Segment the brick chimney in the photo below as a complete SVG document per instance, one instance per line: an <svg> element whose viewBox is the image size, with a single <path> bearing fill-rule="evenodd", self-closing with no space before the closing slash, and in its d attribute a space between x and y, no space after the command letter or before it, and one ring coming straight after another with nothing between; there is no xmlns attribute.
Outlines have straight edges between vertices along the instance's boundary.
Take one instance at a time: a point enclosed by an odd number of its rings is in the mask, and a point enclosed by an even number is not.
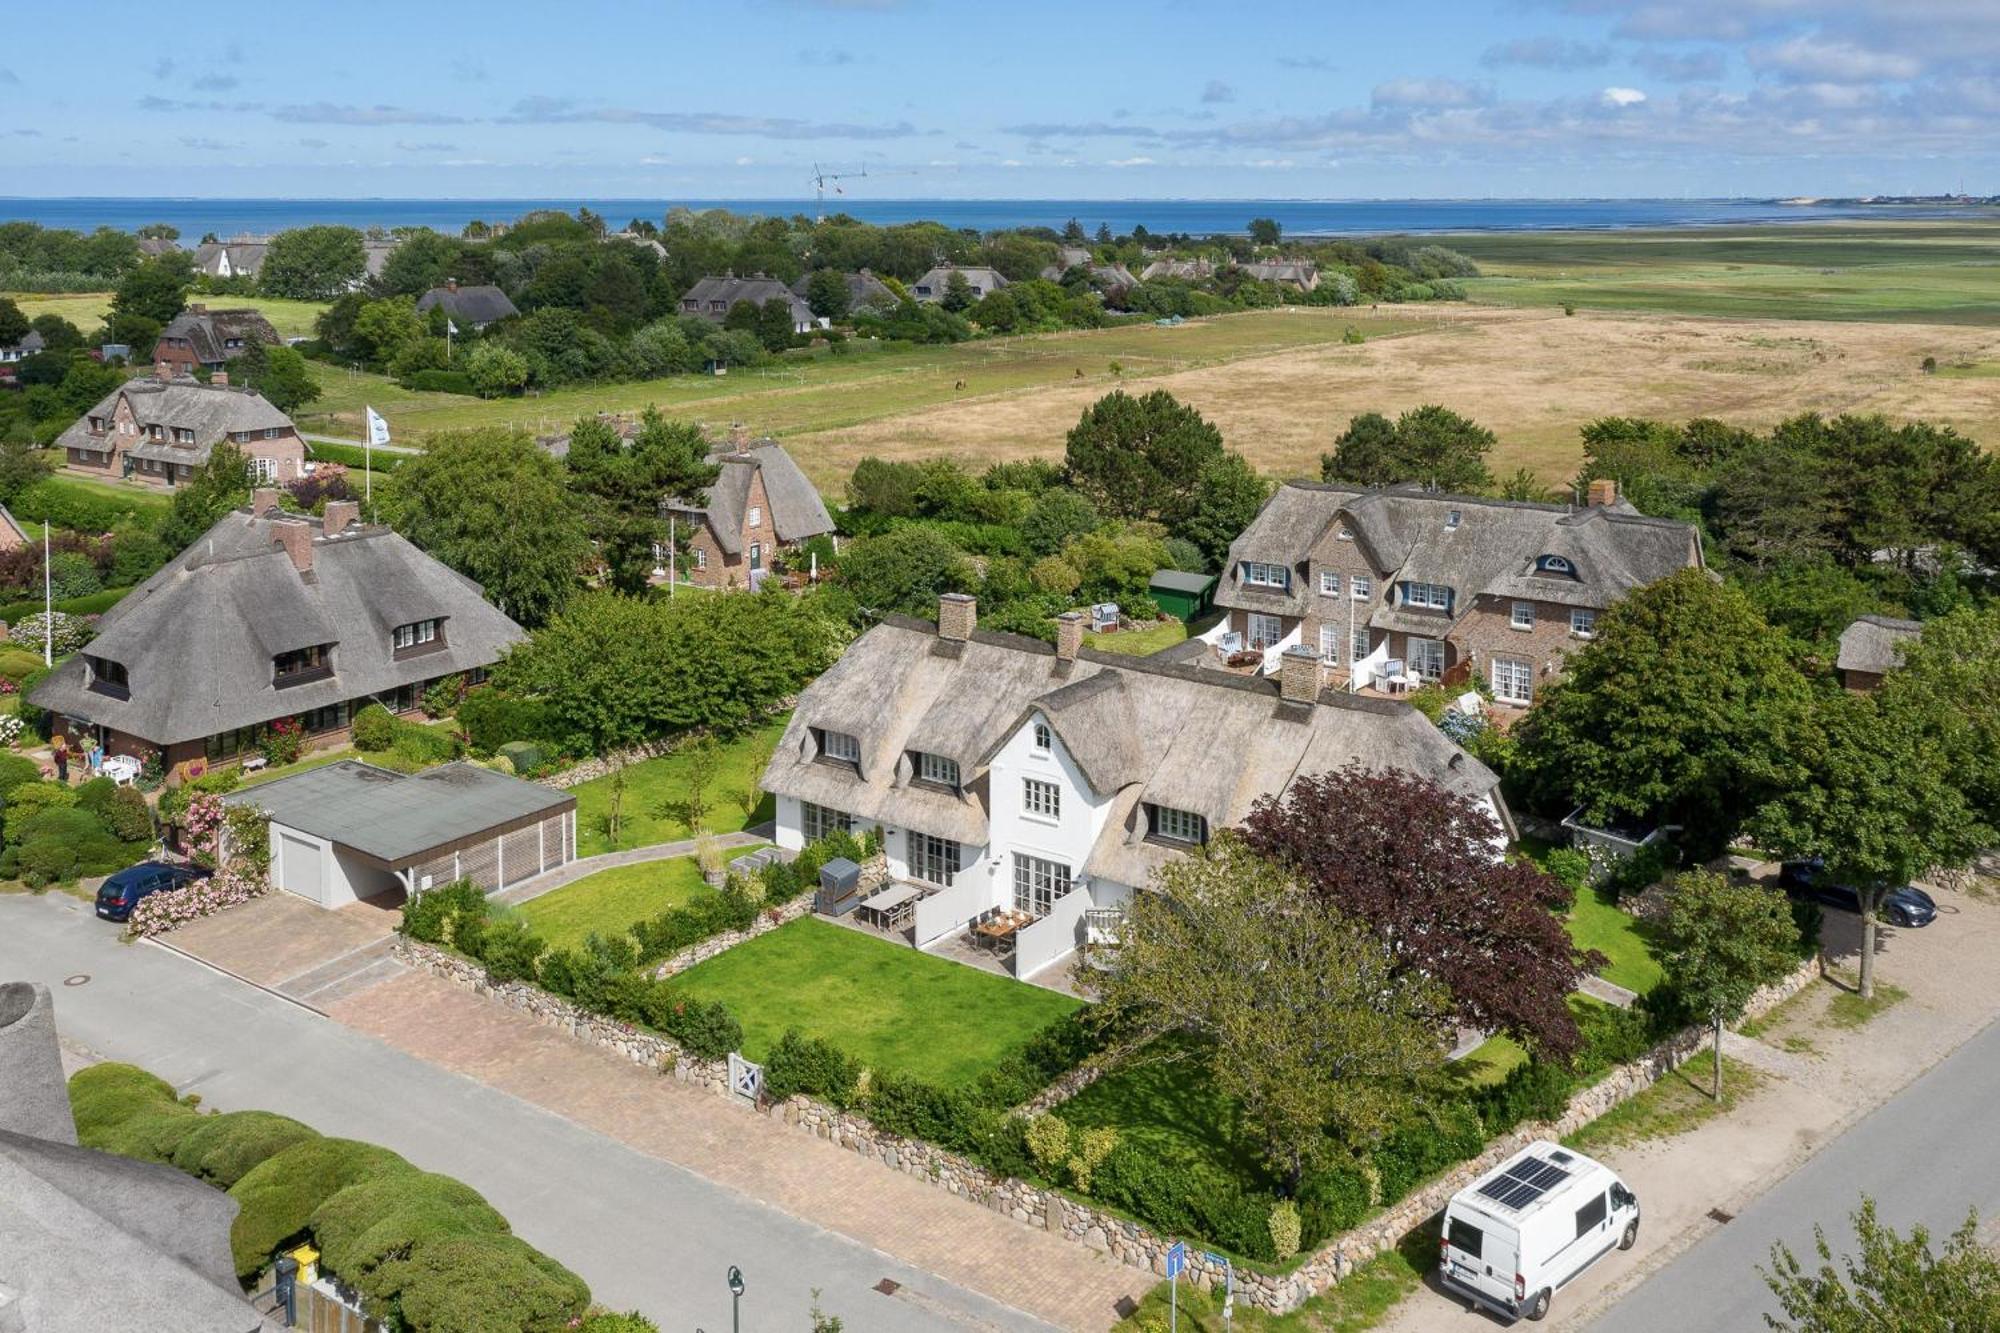
<svg viewBox="0 0 2000 1333"><path fill-rule="evenodd" d="M1603 507L1615 504L1619 497L1619 486L1617 480L1610 478L1597 478L1590 481L1587 490L1587 507Z"/></svg>
<svg viewBox="0 0 2000 1333"><path fill-rule="evenodd" d="M230 383L227 371L219 368L211 373L210 383L215 386L227 387Z"/></svg>
<svg viewBox="0 0 2000 1333"><path fill-rule="evenodd" d="M310 572L313 567L313 534L310 526L295 520L283 520L272 523L273 543L282 546L290 558L295 570L302 574Z"/></svg>
<svg viewBox="0 0 2000 1333"><path fill-rule="evenodd" d="M174 378L174 368L171 362L164 359L156 359L154 366L154 377L158 380L164 382Z"/></svg>
<svg viewBox="0 0 2000 1333"><path fill-rule="evenodd" d="M201 303L190 304L187 308L187 312L192 314L201 315L207 313L207 306Z"/></svg>
<svg viewBox="0 0 2000 1333"><path fill-rule="evenodd" d="M1058 660L1072 663L1077 657L1083 642L1085 615L1081 610L1071 610L1057 616L1056 653Z"/></svg>
<svg viewBox="0 0 2000 1333"><path fill-rule="evenodd" d="M459 286L458 280L454 277L447 277L445 283L445 287L448 292L457 293Z"/></svg>
<svg viewBox="0 0 2000 1333"><path fill-rule="evenodd" d="M729 440L732 448L740 450L747 447L750 442L750 432L746 424L742 422L733 422L730 427Z"/></svg>
<svg viewBox="0 0 2000 1333"><path fill-rule="evenodd" d="M1321 683L1319 656L1310 646L1296 643L1281 654L1279 675L1280 693L1283 700L1289 703L1313 704L1317 701Z"/></svg>
<svg viewBox="0 0 2000 1333"><path fill-rule="evenodd" d="M252 518L261 518L277 513L280 508L279 491L274 488L258 488L253 491L251 502Z"/></svg>
<svg viewBox="0 0 2000 1333"><path fill-rule="evenodd" d="M976 625L976 599L967 593L945 593L940 596L938 616L938 634L941 639L960 642L968 640Z"/></svg>
<svg viewBox="0 0 2000 1333"><path fill-rule="evenodd" d="M359 503L351 500L328 501L324 508L323 532L326 537L337 537L359 522Z"/></svg>

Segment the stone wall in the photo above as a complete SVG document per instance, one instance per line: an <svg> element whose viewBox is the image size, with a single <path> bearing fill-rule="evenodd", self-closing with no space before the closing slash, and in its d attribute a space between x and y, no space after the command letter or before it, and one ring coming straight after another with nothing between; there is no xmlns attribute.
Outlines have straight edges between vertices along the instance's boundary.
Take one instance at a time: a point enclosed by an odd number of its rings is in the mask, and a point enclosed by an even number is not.
<svg viewBox="0 0 2000 1333"><path fill-rule="evenodd" d="M1451 1196L1531 1141L1562 1138L1643 1090L1704 1047L1705 1029L1687 1029L1573 1095L1563 1115L1553 1122L1524 1124L1492 1142L1480 1156L1461 1163L1370 1221L1326 1242L1282 1275L1240 1268L1234 1275L1239 1301L1275 1314L1288 1313L1398 1243L1402 1236L1442 1209ZM880 1130L865 1118L800 1096L759 1109L787 1126L921 1180L1036 1229L1047 1230L1134 1267L1164 1276L1167 1251L1172 1241L1137 1223L1021 1180L1002 1177L953 1152ZM719 1095L732 1096L725 1064L695 1060L663 1037L585 1011L528 983L491 984L481 966L439 948L398 938L393 949L400 960L532 1015L536 1020ZM1745 1017L1757 1017L1801 991L1821 974L1816 958L1756 994ZM1185 1270L1190 1281L1203 1288L1224 1281L1224 1269L1191 1244ZM1104 1066L1096 1062L1081 1067L1056 1086L1073 1083L1069 1096L1094 1079ZM1059 1103L1059 1098L1036 1097L1023 1108L1037 1111ZM742 938L776 927L762 920Z"/></svg>
<svg viewBox="0 0 2000 1333"><path fill-rule="evenodd" d="M776 929L813 911L814 897L810 891L779 907L765 909L752 925L742 930L721 932L697 943L661 962L653 971L654 977L663 979L687 970L744 942Z"/></svg>

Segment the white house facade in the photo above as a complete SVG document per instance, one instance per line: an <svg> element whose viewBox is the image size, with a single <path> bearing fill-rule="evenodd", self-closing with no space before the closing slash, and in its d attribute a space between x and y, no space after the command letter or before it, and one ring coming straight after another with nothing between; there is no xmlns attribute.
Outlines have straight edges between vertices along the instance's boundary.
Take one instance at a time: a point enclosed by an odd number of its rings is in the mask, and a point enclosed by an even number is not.
<svg viewBox="0 0 2000 1333"><path fill-rule="evenodd" d="M1110 921L1161 865L1206 843L1212 831L1240 823L1260 797L1282 793L1296 777L1350 766L1411 771L1485 806L1501 847L1511 826L1495 777L1407 705L1321 692L1317 654L1299 649L1287 656L1275 682L1159 660L1083 651L1081 612L1058 619L1058 644L976 630L972 598L948 594L937 626L896 616L873 628L803 694L761 784L776 795L778 845L796 850L833 829L880 829L891 879L919 890L910 938L923 948L996 913L1014 912L1030 921L1015 934L1014 973L1025 978L1062 960Z"/></svg>

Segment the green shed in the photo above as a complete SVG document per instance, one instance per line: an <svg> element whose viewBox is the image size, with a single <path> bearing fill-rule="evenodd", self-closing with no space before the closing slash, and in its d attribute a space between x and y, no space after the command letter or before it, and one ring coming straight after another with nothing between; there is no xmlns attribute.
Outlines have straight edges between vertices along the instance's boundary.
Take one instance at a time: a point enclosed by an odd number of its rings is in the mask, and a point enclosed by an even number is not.
<svg viewBox="0 0 2000 1333"><path fill-rule="evenodd" d="M1157 570L1149 581L1149 594L1162 611L1184 622L1190 622L1207 612L1212 607L1212 598L1218 579L1216 575L1190 573L1174 570Z"/></svg>

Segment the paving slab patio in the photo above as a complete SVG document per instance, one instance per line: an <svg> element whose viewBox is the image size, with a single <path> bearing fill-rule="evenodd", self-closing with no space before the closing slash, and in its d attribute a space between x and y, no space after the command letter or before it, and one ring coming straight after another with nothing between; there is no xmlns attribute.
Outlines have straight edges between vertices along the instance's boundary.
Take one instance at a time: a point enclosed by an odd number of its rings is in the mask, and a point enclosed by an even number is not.
<svg viewBox="0 0 2000 1333"><path fill-rule="evenodd" d="M327 1006L334 1019L433 1064L450 1069L716 1182L1067 1330L1109 1329L1121 1298L1139 1299L1155 1279L830 1145L707 1093L689 1089L429 975L407 971Z"/></svg>
<svg viewBox="0 0 2000 1333"><path fill-rule="evenodd" d="M402 895L366 900L331 911L285 891L276 890L182 927L161 938L162 942L230 974L269 989L283 989L287 981L326 971L329 964L381 944L393 933L399 919Z"/></svg>

